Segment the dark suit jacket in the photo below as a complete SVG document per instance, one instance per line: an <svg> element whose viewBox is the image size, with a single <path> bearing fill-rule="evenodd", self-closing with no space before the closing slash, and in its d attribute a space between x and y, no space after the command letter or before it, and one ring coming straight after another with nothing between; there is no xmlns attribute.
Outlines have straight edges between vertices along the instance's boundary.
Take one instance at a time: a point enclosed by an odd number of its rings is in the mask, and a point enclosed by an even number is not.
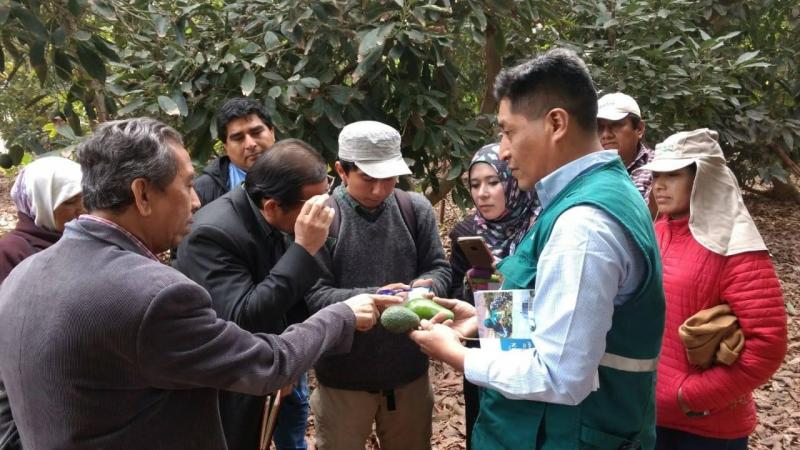
<svg viewBox="0 0 800 450"><path fill-rule="evenodd" d="M355 326L353 313L346 305L326 310L278 336L248 333L232 323L216 318L207 292L175 270L145 256L133 240L114 227L85 218L69 223L60 242L22 262L0 287L0 388L5 387L24 447L32 449L225 449L225 443L218 413L217 388L259 395L278 389L300 376L327 350L349 351Z"/></svg>
<svg viewBox="0 0 800 450"><path fill-rule="evenodd" d="M226 154L214 159L206 166L201 174L194 180L194 187L202 206L203 207L228 192L230 158Z"/></svg>
<svg viewBox="0 0 800 450"><path fill-rule="evenodd" d="M220 318L233 321L250 332L281 333L288 324L303 321L308 315L303 298L318 279L322 269L308 252L268 224L241 186L204 207L196 213L192 230L179 247L175 267L207 290L212 297L212 305ZM220 409L223 427L229 449L257 449L261 419L264 398L223 391L220 396Z"/></svg>

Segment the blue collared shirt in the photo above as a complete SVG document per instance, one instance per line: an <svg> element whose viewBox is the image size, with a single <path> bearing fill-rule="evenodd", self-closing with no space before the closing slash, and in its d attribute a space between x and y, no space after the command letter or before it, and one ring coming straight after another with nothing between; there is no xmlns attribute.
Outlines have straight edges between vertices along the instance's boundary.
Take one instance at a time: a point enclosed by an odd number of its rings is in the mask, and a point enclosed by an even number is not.
<svg viewBox="0 0 800 450"><path fill-rule="evenodd" d="M522 399L572 405L580 403L598 386L598 368L605 351L605 337L611 326L614 307L632 298L645 276L645 261L644 256L622 226L605 212L593 206L581 205L567 210L558 218L538 260L534 299L530 314L533 348L503 352L481 349L468 349L465 361L465 377L477 385L493 389L510 399ZM616 151L597 151L564 165L535 185L544 212L556 197L573 179L618 157Z"/></svg>
<svg viewBox="0 0 800 450"><path fill-rule="evenodd" d="M232 162L230 162L229 167L229 175L228 186L229 190L232 190L243 183L246 177L246 172L237 166Z"/></svg>

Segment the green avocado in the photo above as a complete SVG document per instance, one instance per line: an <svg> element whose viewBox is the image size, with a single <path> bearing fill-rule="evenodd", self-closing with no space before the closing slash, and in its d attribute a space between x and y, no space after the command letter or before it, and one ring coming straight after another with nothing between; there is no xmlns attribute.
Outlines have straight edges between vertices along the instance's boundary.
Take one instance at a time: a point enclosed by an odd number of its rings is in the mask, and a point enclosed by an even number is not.
<svg viewBox="0 0 800 450"><path fill-rule="evenodd" d="M388 331L399 334L407 332L417 328L420 322L420 318L411 310L403 306L395 305L387 308L381 315L381 325Z"/></svg>
<svg viewBox="0 0 800 450"><path fill-rule="evenodd" d="M416 298L405 303L404 306L412 311L421 319L431 320L438 312L444 312L448 314L446 320L454 320L454 313L450 310L429 299L421 298Z"/></svg>

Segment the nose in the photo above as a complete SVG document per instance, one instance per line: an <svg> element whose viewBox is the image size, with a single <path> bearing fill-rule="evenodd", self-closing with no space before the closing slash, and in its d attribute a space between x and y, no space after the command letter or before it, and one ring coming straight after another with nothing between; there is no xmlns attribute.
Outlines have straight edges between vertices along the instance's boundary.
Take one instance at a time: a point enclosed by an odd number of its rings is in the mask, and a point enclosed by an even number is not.
<svg viewBox="0 0 800 450"><path fill-rule="evenodd" d="M507 139L503 134L499 146L499 153L501 160L505 161L509 161L511 156L511 149Z"/></svg>
<svg viewBox="0 0 800 450"><path fill-rule="evenodd" d="M193 187L191 190L191 210L193 213L197 211L200 208L201 204L198 196L197 193Z"/></svg>
<svg viewBox="0 0 800 450"><path fill-rule="evenodd" d="M598 134L601 139L609 139L613 137L613 133L611 127L609 126L602 125L598 124Z"/></svg>
<svg viewBox="0 0 800 450"><path fill-rule="evenodd" d="M246 149L250 149L253 147L257 145L257 144L254 138L249 134L245 134L244 143L244 148Z"/></svg>
<svg viewBox="0 0 800 450"><path fill-rule="evenodd" d="M478 190L478 194L479 198L485 198L489 197L489 188L487 183L481 183L479 186Z"/></svg>

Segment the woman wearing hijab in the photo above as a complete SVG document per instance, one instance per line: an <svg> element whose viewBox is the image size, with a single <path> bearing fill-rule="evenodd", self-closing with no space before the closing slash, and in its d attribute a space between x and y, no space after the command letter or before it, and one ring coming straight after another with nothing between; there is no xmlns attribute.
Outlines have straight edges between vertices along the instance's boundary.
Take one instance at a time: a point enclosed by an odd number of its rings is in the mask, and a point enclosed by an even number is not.
<svg viewBox="0 0 800 450"><path fill-rule="evenodd" d="M33 161L21 170L11 190L11 196L18 212L18 221L15 229L0 238L0 283L5 279L13 268L27 257L48 247L54 243L61 237L65 223L75 218L83 211L81 197L81 172L78 164L70 160L59 157L47 157Z"/></svg>
<svg viewBox="0 0 800 450"><path fill-rule="evenodd" d="M702 129L674 134L656 147L654 160L643 167L653 172L653 192L659 211L655 227L663 264L663 281L666 298L665 326L657 379L657 449L684 450L745 449L757 421L752 392L767 380L781 365L787 346L786 313L780 285L767 249L743 202L735 176L728 167L714 131Z"/></svg>
<svg viewBox="0 0 800 450"><path fill-rule="evenodd" d="M467 281L468 273L474 273L464 253L457 243L459 237L474 236L481 236L489 248L496 262L512 254L516 245L533 223L540 209L534 193L521 191L508 168L507 162L500 159L498 144L491 144L483 147L477 151L471 162L468 173L468 186L476 211L457 224L449 235L451 242L451 252L450 261L454 277L448 297L461 299L470 303L474 302L471 290ZM464 380L465 414L465 422L467 434L467 449L471 444L471 433L478 411L478 391L476 386Z"/></svg>
<svg viewBox="0 0 800 450"><path fill-rule="evenodd" d="M18 221L16 227L0 239L0 284L6 278L13 268L26 258L52 245L61 237L65 223L77 217L83 211L81 195L81 173L79 164L61 157L46 157L32 162L21 170L11 190L11 196L18 212ZM12 450L21 449L21 444L5 392L0 388L0 450Z"/></svg>

